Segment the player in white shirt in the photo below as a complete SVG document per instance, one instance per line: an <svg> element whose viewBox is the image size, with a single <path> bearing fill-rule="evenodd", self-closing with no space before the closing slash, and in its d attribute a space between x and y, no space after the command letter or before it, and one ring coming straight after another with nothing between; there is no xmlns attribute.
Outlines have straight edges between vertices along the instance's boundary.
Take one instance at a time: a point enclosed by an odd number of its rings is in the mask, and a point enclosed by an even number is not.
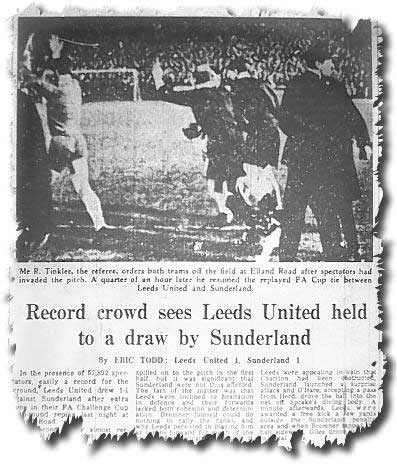
<svg viewBox="0 0 397 464"><path fill-rule="evenodd" d="M89 184L88 159L88 153L86 141L81 131L81 121L82 95L80 86L77 80L72 77L68 60L63 58L57 58L50 61L48 68L43 73L42 78L38 82L47 101L47 121L51 137L49 149L49 155L51 163L51 168L59 172L68 167L70 171L73 186L86 208L96 231L113 228L105 223L100 200ZM59 56L63 43L55 35L50 38L50 46L53 52L53 56Z"/></svg>

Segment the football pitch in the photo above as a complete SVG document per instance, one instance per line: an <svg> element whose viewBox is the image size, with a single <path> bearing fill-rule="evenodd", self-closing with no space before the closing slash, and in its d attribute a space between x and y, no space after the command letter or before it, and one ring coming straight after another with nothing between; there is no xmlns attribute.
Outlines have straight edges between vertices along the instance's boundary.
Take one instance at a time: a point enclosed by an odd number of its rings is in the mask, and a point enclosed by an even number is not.
<svg viewBox="0 0 397 464"><path fill-rule="evenodd" d="M34 251L29 259L37 261L253 261L261 251L261 245L243 242L241 227L223 227L217 215L216 205L207 193L204 163L202 153L204 146L201 140L187 141L181 130L194 120L191 109L157 101L123 102L109 102L83 104L82 126L89 148L90 182L101 200L107 222L119 228L103 237L100 243L96 243L89 218L73 189L67 174L54 175L52 184L54 201L53 232L44 249ZM363 195L354 207L362 259L372 260L372 167L370 162L355 160ZM315 261L320 258L321 248L316 222L308 209L298 257L303 261ZM278 175L283 190L286 178L286 168L282 167ZM272 259L277 260L277 252Z"/></svg>

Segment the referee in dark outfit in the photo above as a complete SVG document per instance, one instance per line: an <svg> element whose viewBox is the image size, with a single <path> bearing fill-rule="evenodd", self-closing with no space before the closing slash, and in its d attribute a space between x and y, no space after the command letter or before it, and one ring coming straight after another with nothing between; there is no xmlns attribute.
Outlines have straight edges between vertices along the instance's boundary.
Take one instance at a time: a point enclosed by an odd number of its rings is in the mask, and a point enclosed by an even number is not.
<svg viewBox="0 0 397 464"><path fill-rule="evenodd" d="M347 94L342 96L341 88L330 77L333 70L332 58L325 47L317 46L305 53L303 57L308 65L305 73L291 80L285 92L280 109L279 124L284 133L288 136L282 160L288 164L288 175L284 199L284 216L280 244L280 261L295 261L304 223L306 207L310 206L317 220L323 251L323 259L327 261L338 261L345 259L341 245L341 230L339 222L341 218L345 219L346 227L345 236L350 234L350 249L356 246L352 237L352 202L359 194L357 174L355 170L351 146L353 132L360 132L359 141L361 145L366 144L368 140L364 133L362 123Z"/></svg>
<svg viewBox="0 0 397 464"><path fill-rule="evenodd" d="M51 177L42 122L36 106L37 98L34 89L27 84L29 77L34 70L36 57L33 45L34 36L30 35L29 39L19 41L23 46L19 51L20 62L17 98L17 119L16 168L17 172L16 185L16 211L18 228L21 232L18 238L16 249L18 261L24 261L28 259L30 251L44 245L49 236L51 224L52 202ZM28 46L24 46L28 40Z"/></svg>
<svg viewBox="0 0 397 464"><path fill-rule="evenodd" d="M331 171L335 172L335 176L330 176L329 181L331 185L331 200L340 221L346 246L342 259L350 261L360 261L357 233L353 211L352 202L360 199L361 192L354 162L352 140L355 140L359 149L359 159L367 159L367 153L365 147L370 147L370 140L368 131L365 121L349 96L343 83L333 78L326 78L325 83L327 88L328 124L327 129L329 133L329 143L326 148Z"/></svg>

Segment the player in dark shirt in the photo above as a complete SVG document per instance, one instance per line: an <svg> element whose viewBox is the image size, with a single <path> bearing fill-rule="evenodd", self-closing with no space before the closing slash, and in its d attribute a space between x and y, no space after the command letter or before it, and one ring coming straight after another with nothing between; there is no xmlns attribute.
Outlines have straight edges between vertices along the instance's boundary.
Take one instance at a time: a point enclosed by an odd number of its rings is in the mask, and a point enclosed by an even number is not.
<svg viewBox="0 0 397 464"><path fill-rule="evenodd" d="M155 64L153 74L156 83L158 99L190 107L197 122L184 130L185 135L189 138L200 136L207 136L207 149L206 154L208 161L206 175L208 182L209 193L216 201L220 213L226 214L227 222L231 222L234 216L232 211L226 207L226 199L235 193L236 183L237 178L243 175L241 152L242 134L238 129L229 92L219 86L218 77L210 74L208 70L199 70L195 75L195 83L191 85L173 86L164 82L161 70Z"/></svg>

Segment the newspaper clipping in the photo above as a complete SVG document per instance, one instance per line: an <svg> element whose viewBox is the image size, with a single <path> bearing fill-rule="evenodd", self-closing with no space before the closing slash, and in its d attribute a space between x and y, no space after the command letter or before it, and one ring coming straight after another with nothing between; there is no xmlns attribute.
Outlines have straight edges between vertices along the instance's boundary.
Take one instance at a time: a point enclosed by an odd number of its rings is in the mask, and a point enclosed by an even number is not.
<svg viewBox="0 0 397 464"><path fill-rule="evenodd" d="M155 435L165 439L181 438L197 443L209 436L242 442L275 440L289 450L294 432L303 431L303 441L320 447L328 443L344 444L348 435L369 427L381 412L384 359L378 296L382 245L374 233L381 194L376 174L381 154L379 105L381 101L379 72L381 31L375 22L363 18L352 29L340 18L259 15L255 17L207 16L18 16L15 20L16 47L14 53L16 122L15 127L14 179L18 233L11 275L11 341L14 346L12 379L19 413L36 423L46 440L74 418L82 418L82 432L89 442L131 434L140 439Z"/></svg>

